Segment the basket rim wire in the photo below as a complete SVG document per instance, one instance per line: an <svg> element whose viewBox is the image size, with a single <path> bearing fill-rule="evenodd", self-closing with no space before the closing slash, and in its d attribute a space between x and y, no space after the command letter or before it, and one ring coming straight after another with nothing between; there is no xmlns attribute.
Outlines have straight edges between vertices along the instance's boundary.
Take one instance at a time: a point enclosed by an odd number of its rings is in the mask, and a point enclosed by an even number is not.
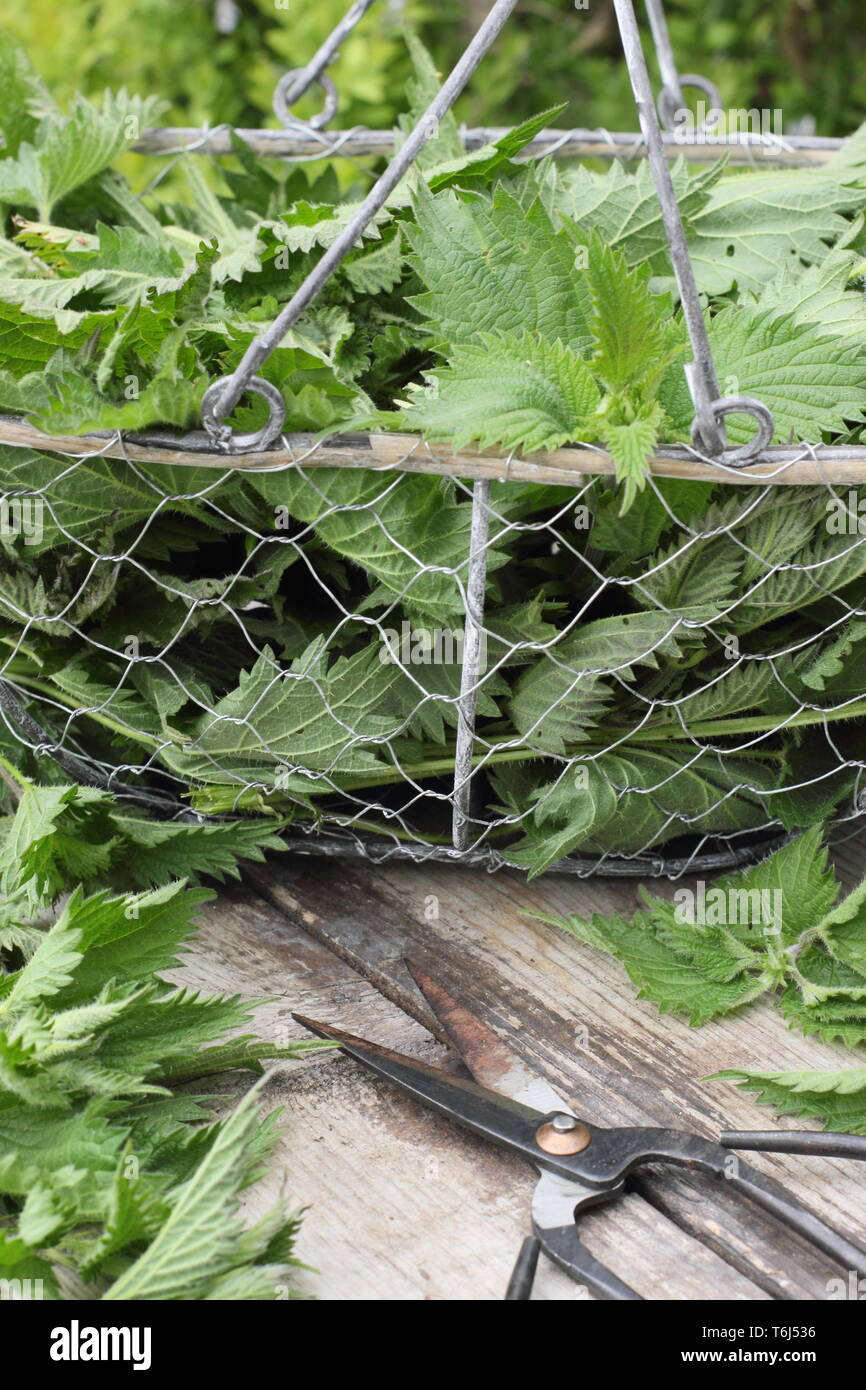
<svg viewBox="0 0 866 1390"><path fill-rule="evenodd" d="M286 432L264 449L229 455L215 450L206 432L199 430L184 433L165 430L94 432L78 434L47 434L21 417L0 413L0 444L83 458L98 455L130 462L232 471L266 472L320 466L436 473L444 476L579 486L585 475L615 476L615 462L601 444L577 443L539 454L483 449L452 450L411 433L342 430L325 437L307 432ZM779 486L854 485L866 482L866 445L816 445L805 442L794 445L770 445L755 463L734 468L688 444L662 444L646 462L649 475L746 487L765 481Z"/></svg>
<svg viewBox="0 0 866 1390"><path fill-rule="evenodd" d="M130 147L133 153L152 156L176 156L187 154L230 156L233 152L230 130L257 155L301 162L329 158L385 157L397 148L397 131L364 127L316 132L297 128L285 130L220 125L212 127L148 127ZM710 139L663 131L662 138L667 157L708 164L727 154L731 164L760 168L776 166L815 168L829 162L846 144L846 138L793 134L781 137L743 132L717 136ZM647 153L643 134L585 127L543 128L524 148L519 158L587 158L629 161L644 159ZM459 129L466 152L478 151L512 134L514 126L463 127Z"/></svg>

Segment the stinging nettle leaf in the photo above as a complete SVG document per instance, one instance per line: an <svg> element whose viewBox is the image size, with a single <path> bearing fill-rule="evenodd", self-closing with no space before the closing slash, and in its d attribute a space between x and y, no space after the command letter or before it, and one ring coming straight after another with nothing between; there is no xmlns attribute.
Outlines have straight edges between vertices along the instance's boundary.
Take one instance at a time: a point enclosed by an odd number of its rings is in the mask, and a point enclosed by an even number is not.
<svg viewBox="0 0 866 1390"><path fill-rule="evenodd" d="M532 451L553 449L587 432L586 417L593 414L601 399L589 366L575 353L560 342L549 343L532 335L480 334L478 343L455 348L448 365L431 374L430 385L414 394L404 415L407 427L419 429L426 437L451 444L457 450L475 441L482 448L500 445L503 449Z"/></svg>
<svg viewBox="0 0 866 1390"><path fill-rule="evenodd" d="M14 158L0 161L0 201L26 207L35 207L41 220L50 221L53 209L62 198L107 168L124 148L152 123L161 104L159 99L131 97L122 91L116 94L106 93L100 106L93 106L82 98L77 98L67 118L52 113L43 117L32 140L21 143Z"/></svg>

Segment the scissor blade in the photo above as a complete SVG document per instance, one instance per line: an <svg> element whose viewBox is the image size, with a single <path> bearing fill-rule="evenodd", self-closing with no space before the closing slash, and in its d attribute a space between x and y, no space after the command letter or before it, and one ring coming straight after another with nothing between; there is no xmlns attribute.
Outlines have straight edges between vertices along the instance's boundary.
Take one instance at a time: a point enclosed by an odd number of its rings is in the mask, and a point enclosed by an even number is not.
<svg viewBox="0 0 866 1390"><path fill-rule="evenodd" d="M423 1103L489 1140L505 1146L533 1163L538 1163L540 1153L534 1137L549 1111L539 1111L487 1089L474 1082L455 1077L437 1068L326 1024L295 1014L294 1018L311 1032L339 1043L343 1050ZM549 1164L559 1166L559 1160L547 1158Z"/></svg>
<svg viewBox="0 0 866 1390"><path fill-rule="evenodd" d="M467 1008L456 1000L436 981L413 962L406 959L406 967L455 1048L477 1082L489 1089L545 1113L555 1110L572 1113L571 1108L549 1083L535 1073L485 1024Z"/></svg>

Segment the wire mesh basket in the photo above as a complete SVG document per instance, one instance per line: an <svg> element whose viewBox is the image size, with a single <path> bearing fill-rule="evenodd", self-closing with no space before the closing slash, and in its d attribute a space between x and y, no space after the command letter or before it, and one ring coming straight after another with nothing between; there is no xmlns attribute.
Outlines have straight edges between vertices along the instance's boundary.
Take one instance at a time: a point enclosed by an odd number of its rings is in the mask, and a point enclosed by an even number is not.
<svg viewBox="0 0 866 1390"><path fill-rule="evenodd" d="M776 835L834 809L856 815L863 760L862 672L843 659L863 618L857 582L866 572L859 489L821 482L829 463L802 451L775 451L761 481L666 450L635 510L622 520L607 474L588 474L589 451L563 450L543 461L443 457L411 437L294 442L295 463L226 470L218 454L168 467L158 445L106 442L96 454L22 453L20 473L32 481L14 494L39 550L56 557L55 586L22 578L17 612L6 603L3 703L6 724L36 752L49 750L76 776L143 799L164 814L188 805L206 817L271 810L293 819L292 837L311 853L329 851L606 871L676 872L731 863ZM96 533L96 520L136 495L139 522L107 548ZM55 670L35 669L26 654L35 629L52 632ZM533 574L545 580L543 599L524 587Z"/></svg>
<svg viewBox="0 0 866 1390"><path fill-rule="evenodd" d="M630 3L616 5L695 356L689 380L697 417L694 447L664 448L652 462L649 484L625 519L611 484L612 460L597 446L566 448L544 456L455 455L405 435L352 435L325 441L281 433L280 401L253 372L339 262L337 246L229 377L206 393L203 432L190 435L51 437L6 417L0 435L19 452L5 471L4 502L18 517L14 596L1 601L0 707L7 738L55 761L61 775L138 799L162 815L225 816L265 812L286 818L291 845L305 852L588 872L671 874L727 866L759 855L781 835L828 815L860 815L865 699L857 642L866 629L866 537L861 518L866 448L769 447L773 421L759 401L720 397L654 111L647 109L646 74ZM266 395L270 425L239 440L222 423L245 389ZM514 6L500 0L459 76L440 96L445 110ZM750 445L728 449L722 422L732 412L751 413L759 428ZM424 140L423 121L382 176L393 187ZM54 658L33 657L33 633L52 633ZM119 535L110 526L115 508L128 519ZM358 218L377 212L375 188Z"/></svg>

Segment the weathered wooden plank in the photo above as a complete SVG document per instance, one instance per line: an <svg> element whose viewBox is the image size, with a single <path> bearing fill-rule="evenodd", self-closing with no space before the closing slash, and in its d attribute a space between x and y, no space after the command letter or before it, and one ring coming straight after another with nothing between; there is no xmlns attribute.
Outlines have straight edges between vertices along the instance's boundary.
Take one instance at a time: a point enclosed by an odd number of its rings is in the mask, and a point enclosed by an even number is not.
<svg viewBox="0 0 866 1390"><path fill-rule="evenodd" d="M323 1273L300 1276L299 1282L321 1297L340 1299L500 1299L528 1221L534 1176L529 1168L415 1104L347 1058L321 1056L275 1068L265 1099L286 1106L288 1122L271 1179L254 1190L246 1204L250 1217L265 1210L283 1179L298 1201L310 1205L298 1253ZM329 1018L438 1064L446 1054L417 1023L296 922L250 893L231 891L204 911L197 946L177 977L192 986L281 996L259 1012L260 1031L282 1038L302 1034L290 1017L292 1009ZM663 1286L671 1297L693 1300L710 1288L731 1299L760 1299L762 1291L646 1202L636 1198L616 1204L603 1225L595 1215L587 1218L584 1240L596 1256L613 1261L649 1297ZM544 1261L534 1291L538 1300L580 1298L582 1290ZM651 1246L662 1272L633 1255Z"/></svg>
<svg viewBox="0 0 866 1390"><path fill-rule="evenodd" d="M401 965L407 949L434 959L437 973L489 1022L505 1034L532 1065L565 1088L592 1118L612 1123L662 1124L714 1135L724 1128L767 1128L770 1119L747 1095L724 1083L703 1083L701 1078L725 1066L781 1067L850 1065L850 1055L791 1033L771 1006L763 1004L695 1031L634 997L634 989L617 965L522 913L629 910L635 906L635 885L598 880L567 881L555 875L530 885L515 875L488 876L452 868L397 865L346 869L301 860L255 872L256 884L272 901L369 976L419 1019L427 1015ZM651 1174L642 1181L643 1192L689 1230L698 1231L738 1269L756 1268L760 1284L777 1297L823 1297L834 1268L753 1208L685 1178L660 1183ZM777 1176L822 1215L862 1243L866 1230L862 1175L853 1163L756 1156L749 1160Z"/></svg>

